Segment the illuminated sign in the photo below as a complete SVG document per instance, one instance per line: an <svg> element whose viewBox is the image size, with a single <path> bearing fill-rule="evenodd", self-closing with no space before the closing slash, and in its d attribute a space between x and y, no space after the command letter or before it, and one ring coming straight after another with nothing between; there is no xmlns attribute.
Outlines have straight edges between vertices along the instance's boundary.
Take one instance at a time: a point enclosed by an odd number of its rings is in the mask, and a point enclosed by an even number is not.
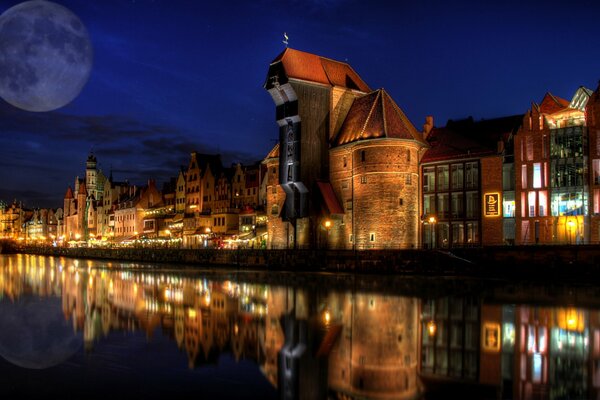
<svg viewBox="0 0 600 400"><path fill-rule="evenodd" d="M501 337L500 330L500 325L496 323L484 323L482 331L482 350L489 352L499 352L500 350Z"/></svg>
<svg viewBox="0 0 600 400"><path fill-rule="evenodd" d="M500 197L499 193L485 193L484 196L484 215L487 217L493 217L500 216Z"/></svg>

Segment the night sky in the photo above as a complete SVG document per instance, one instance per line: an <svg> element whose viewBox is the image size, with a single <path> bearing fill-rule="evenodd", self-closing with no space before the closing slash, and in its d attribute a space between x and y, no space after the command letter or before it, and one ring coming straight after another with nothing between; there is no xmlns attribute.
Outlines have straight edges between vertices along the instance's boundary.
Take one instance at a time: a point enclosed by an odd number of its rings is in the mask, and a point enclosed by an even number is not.
<svg viewBox="0 0 600 400"><path fill-rule="evenodd" d="M29 207L60 207L66 189L78 175L83 178L87 154L93 150L105 175L112 169L114 178L141 184L154 177L159 184L177 174L178 166L187 164L191 151L221 154L226 165L237 160L246 163L262 159L273 146L278 135L273 102L263 86L269 64L284 48L283 35L286 31L292 48L348 62L372 89L384 87L420 130L427 115L434 115L435 126L443 126L447 120L472 116L477 119L524 113L533 101L540 102L546 91L569 100L580 85L596 90L600 76L600 28L597 23L600 10L598 1L541 2L513 1L492 2L413 1L349 1L339 0L253 1L138 0L56 1L73 11L86 24L94 49L94 64L88 84L74 101L59 110L42 113L23 112L0 100L0 199L10 202L16 198ZM0 0L0 13L20 2Z"/></svg>

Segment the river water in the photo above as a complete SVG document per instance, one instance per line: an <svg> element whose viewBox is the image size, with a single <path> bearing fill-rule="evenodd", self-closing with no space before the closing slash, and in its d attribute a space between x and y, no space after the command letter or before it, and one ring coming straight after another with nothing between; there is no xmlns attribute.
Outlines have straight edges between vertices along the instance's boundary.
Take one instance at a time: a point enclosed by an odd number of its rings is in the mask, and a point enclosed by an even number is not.
<svg viewBox="0 0 600 400"><path fill-rule="evenodd" d="M600 393L600 288L582 283L576 284L491 281L434 277L428 278L327 274L300 274L187 268L24 255L0 255L0 376L4 398L106 398L110 396L143 398L188 397L207 399L340 399L481 398L550 399L597 398Z"/></svg>

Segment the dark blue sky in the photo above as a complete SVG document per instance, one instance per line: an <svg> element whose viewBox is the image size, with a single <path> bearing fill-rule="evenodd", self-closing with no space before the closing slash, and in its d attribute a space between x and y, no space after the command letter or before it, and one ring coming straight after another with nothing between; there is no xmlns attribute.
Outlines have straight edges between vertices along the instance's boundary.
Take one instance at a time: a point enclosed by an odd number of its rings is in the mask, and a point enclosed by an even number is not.
<svg viewBox="0 0 600 400"><path fill-rule="evenodd" d="M540 102L546 90L569 100L580 85L595 89L600 78L600 30L597 24L600 7L596 1L548 2L506 1L498 2L406 1L282 0L209 2L190 0L109 0L95 1L57 1L78 15L87 27L94 47L94 64L88 84L72 103L56 111L44 113L19 112L0 99L0 200L22 199L29 207L60 207L64 193L76 175L83 176L86 156L92 147L107 175L112 165L114 179L142 183L152 177L160 182L177 173L178 165L186 164L192 150L222 154L225 162L261 160L274 144L277 133L272 100L262 87L270 61L283 50L283 31L288 33L290 47L348 62L373 89L384 87L420 130L426 115L433 115L437 126L443 126L449 118L489 118L526 112L532 101ZM0 0L0 13L19 2Z"/></svg>

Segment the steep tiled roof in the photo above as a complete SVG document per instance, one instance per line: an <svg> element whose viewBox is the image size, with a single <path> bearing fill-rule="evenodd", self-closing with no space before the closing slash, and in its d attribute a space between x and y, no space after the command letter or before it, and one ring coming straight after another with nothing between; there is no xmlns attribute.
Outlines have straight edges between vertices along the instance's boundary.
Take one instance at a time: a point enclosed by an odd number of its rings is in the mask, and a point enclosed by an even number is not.
<svg viewBox="0 0 600 400"><path fill-rule="evenodd" d="M540 105L540 113L551 114L569 107L570 103L569 101L553 95L551 93L547 92L544 97Z"/></svg>
<svg viewBox="0 0 600 400"><path fill-rule="evenodd" d="M425 144L421 134L415 128L389 95L384 89L379 89L354 100L354 101L337 136L334 141L333 145L341 145L364 139L385 138L393 138L414 140Z"/></svg>
<svg viewBox="0 0 600 400"><path fill-rule="evenodd" d="M289 78L293 78L335 86L340 86L365 92L369 92L370 88L351 67L346 63L333 60L309 53L296 50L291 48L287 48L272 61L271 65L281 62L286 74Z"/></svg>
<svg viewBox="0 0 600 400"><path fill-rule="evenodd" d="M69 186L66 192L64 199L73 199L74 197L73 192L70 186Z"/></svg>

